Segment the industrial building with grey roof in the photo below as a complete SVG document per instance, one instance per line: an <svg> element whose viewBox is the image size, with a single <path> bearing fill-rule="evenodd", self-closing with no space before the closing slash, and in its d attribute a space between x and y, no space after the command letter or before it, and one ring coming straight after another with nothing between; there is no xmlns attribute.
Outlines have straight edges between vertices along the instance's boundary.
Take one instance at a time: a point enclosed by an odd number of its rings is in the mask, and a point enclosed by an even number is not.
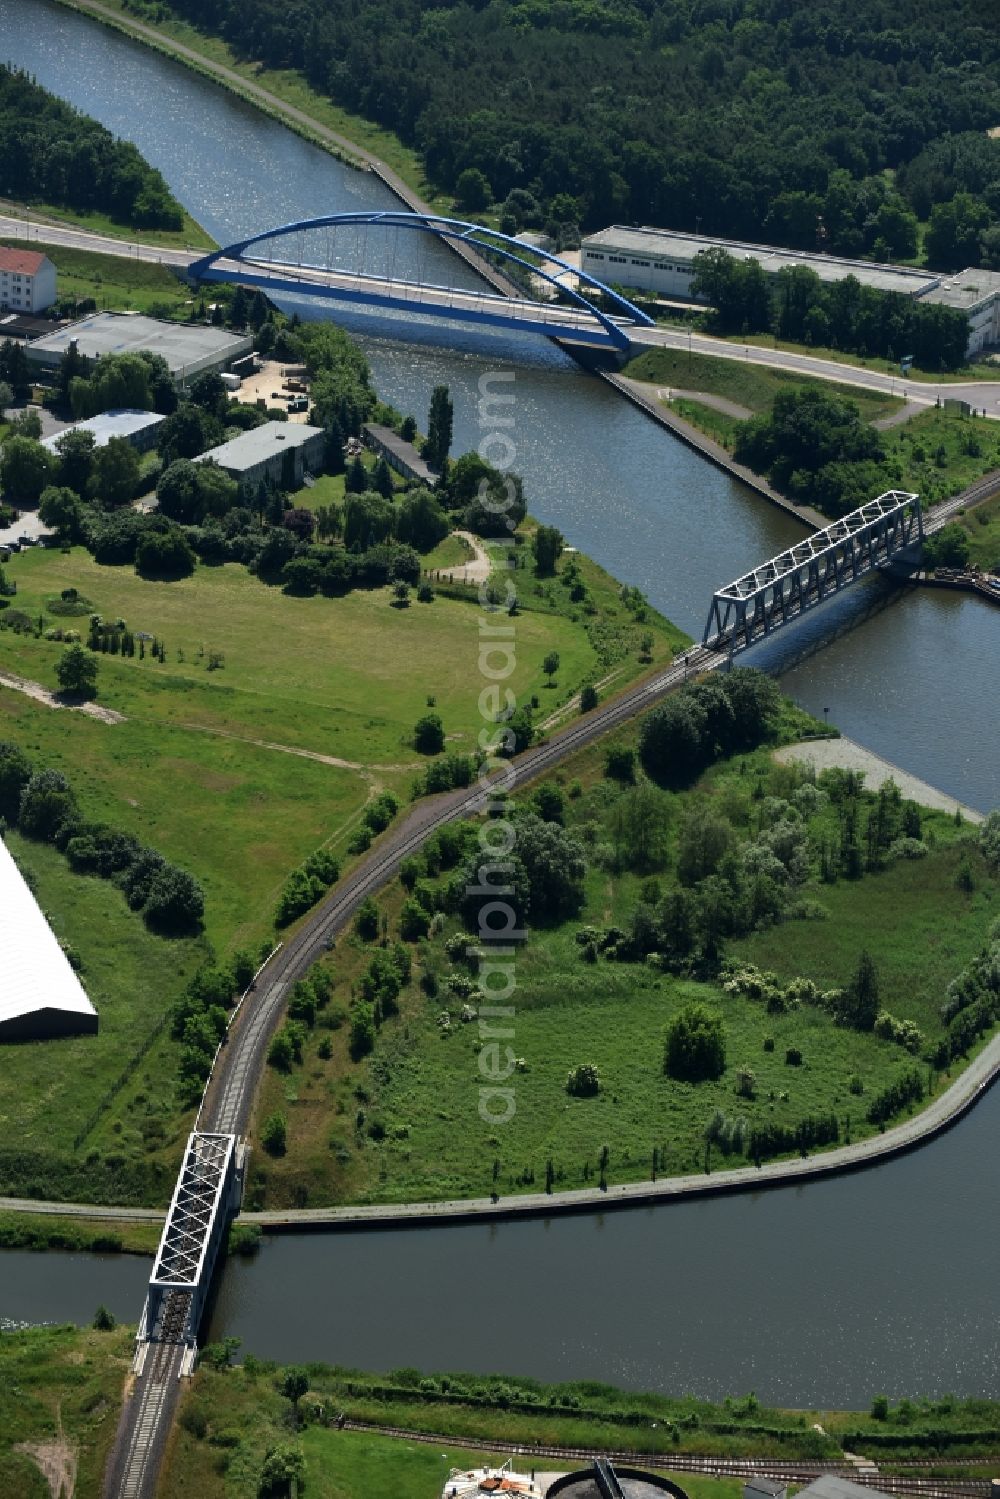
<svg viewBox="0 0 1000 1499"><path fill-rule="evenodd" d="M239 481L246 484L257 483L266 479L287 489L300 487L305 473L320 472L325 459L326 437L322 428L296 423L271 421L249 430L201 455L195 462L214 462Z"/></svg>
<svg viewBox="0 0 1000 1499"><path fill-rule="evenodd" d="M149 352L163 357L175 381L182 385L204 373L225 369L234 361L252 351L252 338L210 325L177 323L139 315L105 312L98 312L27 343L26 352L29 363L50 370L57 368L63 356L74 343L80 355L93 361L109 354Z"/></svg>
<svg viewBox="0 0 1000 1499"><path fill-rule="evenodd" d="M841 258L814 252L793 250L655 228L614 225L586 237L581 244L581 268L603 282L650 291L669 299L694 300L691 288L698 254L719 248L735 258L756 260L769 277L784 269L805 266L824 282L834 283L853 276L862 284L883 292L896 292L924 301L958 308L967 313L969 328L967 352L970 356L1000 341L1000 273L970 269L952 275L909 267Z"/></svg>

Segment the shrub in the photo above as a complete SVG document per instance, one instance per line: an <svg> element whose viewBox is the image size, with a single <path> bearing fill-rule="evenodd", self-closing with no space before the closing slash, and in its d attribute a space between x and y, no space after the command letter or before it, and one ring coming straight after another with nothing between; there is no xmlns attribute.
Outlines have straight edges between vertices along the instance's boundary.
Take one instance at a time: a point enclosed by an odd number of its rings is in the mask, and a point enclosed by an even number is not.
<svg viewBox="0 0 1000 1499"><path fill-rule="evenodd" d="M698 1003L684 1005L667 1029L665 1042L664 1071L674 1079L695 1082L721 1077L726 1065L724 1029L721 1016Z"/></svg>
<svg viewBox="0 0 1000 1499"><path fill-rule="evenodd" d="M445 739L443 721L437 713L428 713L418 720L414 728L414 747L420 753L428 755L438 754L444 749Z"/></svg>
<svg viewBox="0 0 1000 1499"><path fill-rule="evenodd" d="M793 1066L798 1066L802 1065L803 1057L800 1048L796 1047L790 1047L786 1049L785 1058L786 1065Z"/></svg>
<svg viewBox="0 0 1000 1499"><path fill-rule="evenodd" d="M584 1063L572 1068L567 1077L566 1090L571 1096L583 1098L593 1097L597 1095L600 1089L600 1081L597 1067L592 1063Z"/></svg>
<svg viewBox="0 0 1000 1499"><path fill-rule="evenodd" d="M287 1120L285 1115L278 1110L266 1118L262 1126L261 1135L263 1147L270 1154L276 1156L284 1155L287 1147Z"/></svg>

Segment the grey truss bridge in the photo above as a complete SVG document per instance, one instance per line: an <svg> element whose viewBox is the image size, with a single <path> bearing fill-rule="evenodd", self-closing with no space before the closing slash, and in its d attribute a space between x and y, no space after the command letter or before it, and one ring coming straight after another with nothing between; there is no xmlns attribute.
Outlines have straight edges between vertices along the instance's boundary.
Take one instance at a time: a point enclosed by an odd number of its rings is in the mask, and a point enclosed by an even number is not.
<svg viewBox="0 0 1000 1499"><path fill-rule="evenodd" d="M925 529L918 495L896 490L886 492L734 581L714 594L702 642L715 650L728 649L731 655L745 649L874 570L898 563L909 570L917 566Z"/></svg>
<svg viewBox="0 0 1000 1499"><path fill-rule="evenodd" d="M106 1499L150 1499L155 1489L158 1461L178 1398L180 1376L193 1370L198 1330L219 1249L232 1214L239 1208L245 1152L234 1134L194 1132L190 1135L159 1245L138 1334L133 1369L136 1379L123 1413L105 1484Z"/></svg>

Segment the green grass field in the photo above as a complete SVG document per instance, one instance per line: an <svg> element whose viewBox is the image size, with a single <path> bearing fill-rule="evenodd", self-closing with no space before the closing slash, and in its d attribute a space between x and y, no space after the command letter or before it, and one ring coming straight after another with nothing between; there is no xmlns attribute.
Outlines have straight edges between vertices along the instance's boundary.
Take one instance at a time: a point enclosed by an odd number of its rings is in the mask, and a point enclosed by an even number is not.
<svg viewBox="0 0 1000 1499"><path fill-rule="evenodd" d="M205 941L185 944L152 937L111 884L74 875L56 851L12 837L14 855L37 877L45 910L86 960L85 981L102 1018L99 1037L5 1048L0 1084L0 1122L20 1138L20 1152L8 1152L0 1177L6 1190L78 1200L162 1200L156 1169L176 1156L183 1123L168 1095L154 1104L157 1074L174 1076L178 1045L164 1034L76 1151L72 1143L210 948L224 958L239 946L256 950L272 933L276 899L289 872L322 843L341 853L367 799L384 785L405 797L424 760L411 748L412 727L433 698L453 749L474 749L479 726L478 609L470 593L394 610L387 588L334 599L289 597L237 567L199 568L190 579L170 584L145 582L128 569L100 567L85 551L35 550L16 555L8 566L20 608L52 624L46 604L74 585L96 611L164 640L167 662L100 656L99 703L125 715L117 724L47 707L19 691L0 686L0 736L18 742L36 765L62 769L77 792L85 817L129 830L199 879L206 894ZM553 706L601 670L609 639L622 646L624 670L640 672L634 624L607 575L588 562L584 570L602 630L578 617L558 583L548 583L517 619L518 665L511 682L520 697L543 693L542 657L553 648L561 654L559 689L544 696ZM0 630L0 669L54 687L61 644ZM686 637L651 615L655 657L663 661ZM207 652L223 652L223 668L209 672Z"/></svg>
<svg viewBox="0 0 1000 1499"><path fill-rule="evenodd" d="M648 1179L655 1147L660 1176L704 1171L704 1132L714 1112L793 1127L802 1116L837 1113L843 1138L860 1139L874 1130L865 1117L869 1101L913 1063L901 1046L835 1024L828 1012L807 1005L780 1015L710 984L672 977L642 963L584 962L574 933L583 926L627 925L644 885L638 874L609 872L590 863L584 911L566 924L537 931L518 953L515 1034L509 1045L526 1066L515 1073L517 1115L501 1129L492 1129L480 1117L477 1025L440 1028L441 1008L462 1008L442 990L429 1000L415 982L402 992L400 1016L383 1024L372 1056L356 1064L349 1057L347 1028L319 1029L308 1038L302 1066L286 1077L269 1068L258 1099L258 1118L282 1109L289 1119L288 1154L277 1160L257 1158L268 1206L357 1201L404 1201L542 1190L548 1161L553 1161L555 1190L598 1184L602 1148L608 1147L608 1182ZM977 853L955 843L962 833L944 814L927 814L923 831L933 845L926 859L897 863L855 882L806 886L805 895L819 903L823 919L791 920L731 943L728 953L776 971L780 978L811 977L824 989L848 985L867 946L879 969L881 1007L918 1025L928 1045L944 1034L938 1010L947 985L980 948L1000 906L1000 882L987 874ZM717 1082L678 1083L663 1073L663 1039L667 1022L683 1002L701 999L722 1013L728 1069ZM567 803L567 826L605 825L616 793L601 775L603 745L570 762L556 778L565 788L579 778L584 794ZM733 762L709 772L701 790L741 825L750 781ZM343 1015L371 953L354 935L337 944L335 1014ZM416 949L414 979L430 969L441 982L454 967L443 946L461 924L450 916L439 935ZM597 1099L572 1099L564 1089L569 1069L587 1061L597 1065L602 1085ZM733 1075L742 1063L756 1074L756 1097L737 1098ZM392 933L405 895L397 883L380 902ZM968 895L956 886L957 867L967 853L975 865L976 889ZM669 796L673 840L690 793ZM785 1063L790 1046L802 1050L802 1066ZM674 854L670 848L658 877L669 876ZM787 789L784 770L774 770L770 781ZM851 1094L851 1078L861 1078L863 1095ZM766 750L746 762L768 766Z"/></svg>
<svg viewBox="0 0 1000 1499"><path fill-rule="evenodd" d="M124 1381L132 1357L134 1331L123 1327L110 1332L82 1331L69 1327L43 1327L23 1331L5 1330L0 1338L0 1492L15 1499L49 1499L51 1491L37 1462L26 1452L17 1450L23 1444L37 1445L55 1460L64 1456L79 1463L75 1487L62 1490L78 1499L100 1499L104 1466L116 1432ZM69 1471L61 1470L72 1485Z"/></svg>
<svg viewBox="0 0 1000 1499"><path fill-rule="evenodd" d="M46 243L42 240L36 248L48 255L57 268L59 298L94 299L100 308L111 310L133 310L171 317L182 315L194 304L190 290L182 280L165 266ZM16 246L24 242L8 239L0 240L2 244Z"/></svg>
<svg viewBox="0 0 1000 1499"><path fill-rule="evenodd" d="M844 396L857 403L867 421L890 415L904 404L899 399L763 366L666 348L654 348L646 351L626 364L622 373L631 378L659 385L720 396L745 407L758 414L770 412L776 395L780 390L813 388Z"/></svg>
<svg viewBox="0 0 1000 1499"><path fill-rule="evenodd" d="M0 1073L0 1122L6 1143L0 1153L0 1183L4 1192L79 1200L133 1202L167 1193L173 1161L180 1149L183 1126L169 1097L162 1098L163 1069L172 1074L178 1049L165 1026L170 1007L206 954L202 939L167 940L148 931L139 915L129 912L121 892L108 881L74 874L58 851L8 832L7 843L22 870L33 880L37 897L58 937L69 941L82 959L81 979L100 1016L99 1034L43 1042L5 1045ZM128 1073L127 1082L112 1100L108 1092ZM93 1119L95 1123L78 1145L77 1141Z"/></svg>
<svg viewBox="0 0 1000 1499"><path fill-rule="evenodd" d="M963 516L961 523L970 540L970 562L981 569L1000 574L1000 495Z"/></svg>

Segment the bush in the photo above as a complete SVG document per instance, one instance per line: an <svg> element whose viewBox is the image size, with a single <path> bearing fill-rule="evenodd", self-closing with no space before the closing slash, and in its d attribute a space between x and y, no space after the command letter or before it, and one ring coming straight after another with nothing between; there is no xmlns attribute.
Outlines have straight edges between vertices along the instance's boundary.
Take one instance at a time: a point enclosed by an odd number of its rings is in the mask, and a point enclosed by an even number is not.
<svg viewBox="0 0 1000 1499"><path fill-rule="evenodd" d="M578 1065L569 1072L566 1083L566 1091L572 1096L582 1098L596 1097L601 1087L597 1066L592 1063L584 1063Z"/></svg>
<svg viewBox="0 0 1000 1499"><path fill-rule="evenodd" d="M698 1003L690 1003L682 1008L668 1027L665 1040L664 1071L677 1080L696 1082L720 1077L725 1069L726 1063L724 1030L721 1016Z"/></svg>
<svg viewBox="0 0 1000 1499"><path fill-rule="evenodd" d="M261 1138L264 1149L273 1156L284 1156L287 1146L287 1118L283 1113L276 1111L267 1117L262 1125Z"/></svg>
<svg viewBox="0 0 1000 1499"><path fill-rule="evenodd" d="M802 1065L803 1058L801 1050L797 1047L790 1047L786 1049L785 1058L785 1064L789 1066L793 1066L797 1067Z"/></svg>
<svg viewBox="0 0 1000 1499"><path fill-rule="evenodd" d="M444 749L445 739L443 723L439 715L435 713L428 713L416 722L414 729L414 747L420 753L430 755L438 754Z"/></svg>

